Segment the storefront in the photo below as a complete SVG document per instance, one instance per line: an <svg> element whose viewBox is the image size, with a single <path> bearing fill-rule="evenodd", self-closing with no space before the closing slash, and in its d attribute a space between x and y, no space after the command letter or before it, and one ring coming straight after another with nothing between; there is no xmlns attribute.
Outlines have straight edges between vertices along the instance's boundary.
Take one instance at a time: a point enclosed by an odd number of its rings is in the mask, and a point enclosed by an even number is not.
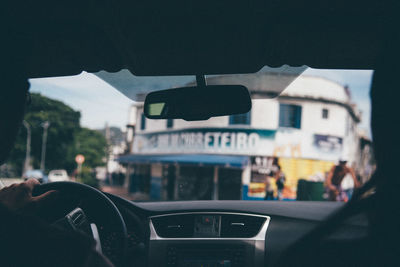
<svg viewBox="0 0 400 267"><path fill-rule="evenodd" d="M131 171L130 175L130 192L136 192L147 193L152 200L193 200L230 199L241 199L243 170L248 166L248 157L244 156L234 156L203 154L186 154L176 155L133 155L123 156L119 158L120 163L128 165Z"/></svg>
<svg viewBox="0 0 400 267"><path fill-rule="evenodd" d="M341 139L316 135L312 136L310 141L301 131L293 131L289 134L286 130L278 130L227 128L194 128L176 131L166 131L138 134L133 145L135 154L122 156L118 159L120 163L129 165L133 171L130 175L131 182L129 188L131 192L141 192L149 195L151 200L186 200L235 199L256 200L265 198L265 179L277 165L281 166L287 180L285 194L285 198L294 198L298 179L307 178L313 175L324 175L329 170L341 153ZM283 135L293 143L283 145L280 141ZM324 160L311 158L317 155Z"/></svg>
<svg viewBox="0 0 400 267"><path fill-rule="evenodd" d="M320 78L300 76L279 97L272 99L253 99L251 113L211 118L207 121L161 120L150 120L144 117L142 104L138 103L131 107L136 110L129 124L135 126L130 155L121 156L118 161L130 168L130 192L143 192L154 200L227 199L259 200L265 198L266 177L274 174L278 165L286 178L284 193L285 198L296 198L296 190L299 179L314 179L323 181L333 164L344 157L348 159L349 165L356 169L360 154L359 138L356 126L360 119L357 109L352 103L347 89L336 83ZM262 82L267 73L253 78L247 88L254 91L269 85ZM221 77L212 77L215 81Z"/></svg>

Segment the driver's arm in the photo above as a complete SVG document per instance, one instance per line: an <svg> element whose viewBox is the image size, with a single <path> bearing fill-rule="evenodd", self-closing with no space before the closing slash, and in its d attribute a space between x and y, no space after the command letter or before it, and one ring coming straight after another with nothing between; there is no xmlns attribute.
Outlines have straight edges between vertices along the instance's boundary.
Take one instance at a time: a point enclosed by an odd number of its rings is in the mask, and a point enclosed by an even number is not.
<svg viewBox="0 0 400 267"><path fill-rule="evenodd" d="M57 192L51 191L33 198L32 193L33 187L40 183L36 180L32 179L23 183L11 185L0 190L0 250L3 256L1 258L2 266L79 266L90 267L94 266L107 267L114 266L105 257L96 252L94 240L80 233L65 231L56 227L52 226L33 216L33 211L47 201L51 201Z"/></svg>

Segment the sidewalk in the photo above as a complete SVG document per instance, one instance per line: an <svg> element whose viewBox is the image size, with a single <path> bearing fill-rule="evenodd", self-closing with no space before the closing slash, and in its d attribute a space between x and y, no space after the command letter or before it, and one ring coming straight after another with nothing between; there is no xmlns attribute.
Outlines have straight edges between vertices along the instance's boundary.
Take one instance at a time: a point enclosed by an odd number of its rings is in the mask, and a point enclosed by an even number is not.
<svg viewBox="0 0 400 267"><path fill-rule="evenodd" d="M101 191L108 193L110 193L121 197L125 199L132 200L133 200L133 196L127 191L127 189L121 186L114 186L104 185L106 186L101 186Z"/></svg>
<svg viewBox="0 0 400 267"><path fill-rule="evenodd" d="M139 192L133 193L129 193L126 188L125 188L121 186L114 186L105 185L101 186L101 191L113 194L121 197L128 200L140 202L145 201L149 201L150 199L148 194L142 193L137 193Z"/></svg>

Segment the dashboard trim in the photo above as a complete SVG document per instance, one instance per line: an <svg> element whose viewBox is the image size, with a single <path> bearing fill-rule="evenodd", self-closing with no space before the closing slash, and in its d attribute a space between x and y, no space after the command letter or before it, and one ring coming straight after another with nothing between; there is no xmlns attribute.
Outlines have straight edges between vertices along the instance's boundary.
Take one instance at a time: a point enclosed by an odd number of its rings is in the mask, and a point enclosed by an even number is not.
<svg viewBox="0 0 400 267"><path fill-rule="evenodd" d="M253 253L251 257L251 266L259 267L264 266L265 261L265 257L266 243L265 245L266 234L271 219L270 216L264 215L255 214L238 212L222 212L214 211L210 212L202 211L196 212L185 212L171 213L159 215L149 216L150 236L150 244L154 244L167 242L176 242L174 241L182 242L182 244L188 244L191 242L210 242L217 243L227 241L233 241L242 243L248 246L254 246ZM206 238L202 237L180 238L168 238L160 237L157 233L153 224L152 219L160 217L172 216L177 215L194 215L204 215L208 214L213 215L240 215L245 216L260 217L265 218L265 222L261 227L259 231L254 237L238 238L222 238L214 237ZM159 264L151 262L153 263L148 266L156 266Z"/></svg>
<svg viewBox="0 0 400 267"><path fill-rule="evenodd" d="M265 241L266 234L271 218L266 215L262 215L246 213L234 212L202 212L193 212L171 213L159 215L156 215L149 217L150 236L150 240L237 240L250 241L248 240L255 241ZM261 217L266 219L259 232L254 237L244 238L222 238L218 237L208 238L201 237L181 238L168 238L160 237L157 233L154 227L152 220L154 218L171 216L184 215L192 215L194 214L204 214L227 215L237 215L257 217Z"/></svg>

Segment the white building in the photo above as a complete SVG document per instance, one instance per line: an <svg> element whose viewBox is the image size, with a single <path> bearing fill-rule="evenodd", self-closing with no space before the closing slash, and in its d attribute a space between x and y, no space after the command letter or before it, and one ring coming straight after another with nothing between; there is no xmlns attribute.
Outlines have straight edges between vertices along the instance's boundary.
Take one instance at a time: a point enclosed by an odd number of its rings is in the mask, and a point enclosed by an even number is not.
<svg viewBox="0 0 400 267"><path fill-rule="evenodd" d="M128 165L133 179L145 181L142 189L149 190L152 199L179 199L192 198L180 189L190 183L210 183L206 193L198 198L225 199L243 199L262 198L264 194L264 182L265 174L274 162L278 162L286 176L288 197L294 197L298 179L324 174L340 159L347 159L350 165L355 164L358 160L359 147L357 125L360 120L360 114L351 100L348 89L336 83L322 78L307 76L299 76L292 84L293 76L283 76L275 77L276 74L256 74L245 79L237 75L215 76L207 79L208 84L243 84L251 91L253 100L251 112L244 114L211 118L205 121L188 122L183 120L151 120L144 117L142 103L138 103L132 107L130 124L135 124L131 155L121 157L120 161ZM273 95L286 79L289 85L279 97L269 99L261 98Z"/></svg>

